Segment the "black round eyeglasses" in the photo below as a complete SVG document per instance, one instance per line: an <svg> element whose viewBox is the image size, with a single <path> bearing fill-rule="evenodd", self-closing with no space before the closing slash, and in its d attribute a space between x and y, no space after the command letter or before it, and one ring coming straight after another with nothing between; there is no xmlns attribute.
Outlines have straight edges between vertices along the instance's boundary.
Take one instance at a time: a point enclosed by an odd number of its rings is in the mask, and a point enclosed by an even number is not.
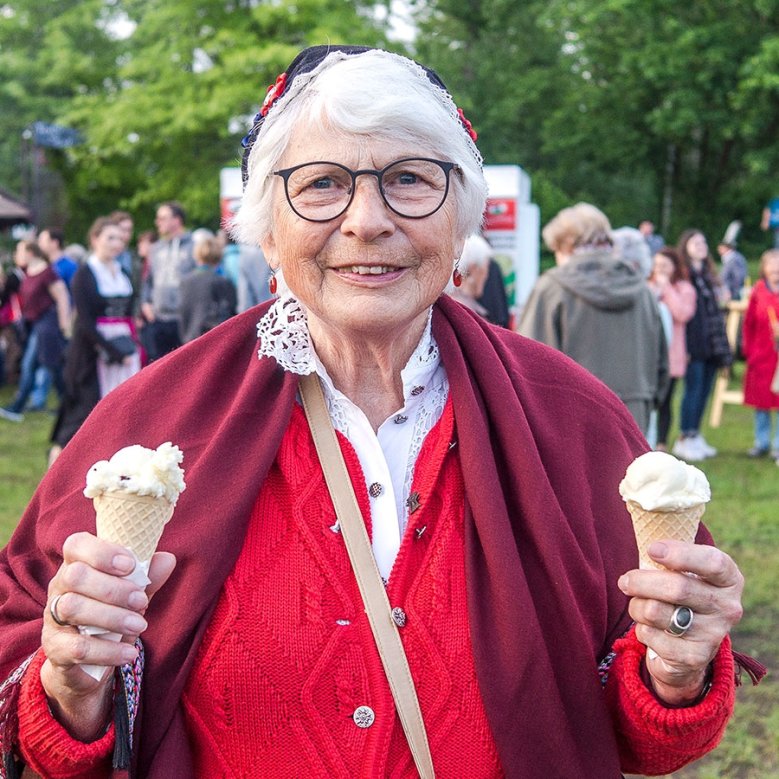
<svg viewBox="0 0 779 779"><path fill-rule="evenodd" d="M419 219L430 216L442 207L448 194L450 172L462 170L454 163L427 158L404 158L391 163L380 170L370 169L353 170L338 163L323 161L310 162L273 172L283 179L287 201L294 212L303 219L314 222L327 222L340 216L346 211L353 200L358 175L371 175L376 177L380 194L388 208L401 217Z"/></svg>

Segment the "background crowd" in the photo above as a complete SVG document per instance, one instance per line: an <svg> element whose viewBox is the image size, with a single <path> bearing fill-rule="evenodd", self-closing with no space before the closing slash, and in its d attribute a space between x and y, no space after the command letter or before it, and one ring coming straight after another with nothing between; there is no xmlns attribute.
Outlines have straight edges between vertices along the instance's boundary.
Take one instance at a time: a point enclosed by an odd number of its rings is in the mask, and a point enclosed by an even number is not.
<svg viewBox="0 0 779 779"><path fill-rule="evenodd" d="M0 381L17 387L10 405L0 409L1 419L22 424L26 412L46 412L52 386L58 399L48 459L52 462L101 398L148 363L162 357L236 314L270 297L267 286L268 269L260 249L229 243L225 235L205 229L187 230L185 210L176 202L165 202L156 210L155 229L140 232L132 246L134 226L131 214L119 210L95 220L87 235L87 248L78 243L66 245L63 231L52 227L33 232L17 243L11 267L3 269L0 281Z"/></svg>
<svg viewBox="0 0 779 779"><path fill-rule="evenodd" d="M544 227L543 238L556 263L542 275L515 321L518 332L559 349L601 379L627 406L653 447L693 462L717 455L700 430L717 373L737 359L745 360L744 403L754 408L754 444L746 454L779 460L779 392L776 349L779 342L779 248L766 251L760 259L759 277L752 286L745 257L737 250L740 222L731 223L717 244L717 264L702 230L685 229L674 244L667 243L648 219L633 227L612 228L606 215L590 204L581 203L562 210ZM0 276L0 380L18 387L10 405L0 409L1 419L23 423L25 412L45 412L52 387L58 400L49 456L52 462L102 396L137 371L236 314L269 298L270 271L260 248L230 242L223 231L189 230L183 206L173 201L158 205L154 229L138 232L133 247L134 223L130 213L119 210L94 221L85 246L66 243L62 229L48 226L18 242L12 266ZM477 314L504 328L511 320L501 269L485 236L473 235L466 243L449 294ZM736 344L729 343L724 323L729 303L739 301L743 316ZM677 436L671 444L675 395L682 386Z"/></svg>

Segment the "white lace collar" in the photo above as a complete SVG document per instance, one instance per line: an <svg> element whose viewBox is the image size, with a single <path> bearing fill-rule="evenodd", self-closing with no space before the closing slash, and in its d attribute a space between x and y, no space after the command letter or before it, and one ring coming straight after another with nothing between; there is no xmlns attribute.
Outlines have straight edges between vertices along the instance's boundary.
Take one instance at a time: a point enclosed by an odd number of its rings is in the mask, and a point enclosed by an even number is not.
<svg viewBox="0 0 779 779"><path fill-rule="evenodd" d="M260 342L258 353L260 360L264 357L273 358L286 371L300 375L306 375L316 371L313 348L308 330L306 315L299 301L288 294L279 298L257 324L258 337Z"/></svg>
<svg viewBox="0 0 779 779"><path fill-rule="evenodd" d="M257 327L260 343L258 354L259 359L266 357L275 359L284 370L301 375L317 372L332 387L332 382L316 354L310 338L305 310L301 303L288 292L276 301L258 323ZM432 373L438 365L440 358L439 350L432 336L432 307L429 312L426 326L420 341L401 374L405 390L406 384L422 383L421 378Z"/></svg>

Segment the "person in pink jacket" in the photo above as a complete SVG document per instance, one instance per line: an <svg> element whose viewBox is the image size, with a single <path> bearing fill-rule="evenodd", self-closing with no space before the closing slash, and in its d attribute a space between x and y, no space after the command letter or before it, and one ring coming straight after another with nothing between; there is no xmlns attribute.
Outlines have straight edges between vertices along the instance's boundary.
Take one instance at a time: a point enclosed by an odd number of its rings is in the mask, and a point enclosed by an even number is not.
<svg viewBox="0 0 779 779"><path fill-rule="evenodd" d="M754 446L747 452L750 457L760 457L770 454L779 463L779 422L776 426L772 441L771 436L771 411L779 411L779 395L772 390L772 382L777 366L777 347L779 343L779 249L766 251L761 257L760 278L752 290L742 328L742 349L747 363L744 384L744 404L755 407L755 435Z"/></svg>
<svg viewBox="0 0 779 779"><path fill-rule="evenodd" d="M693 316L696 305L696 291L688 279L688 274L675 249L666 246L655 254L649 284L657 297L658 303L668 311L672 323L671 334L669 341L669 366L670 380L666 394L658 403L657 441L656 449L666 451L668 434L672 418L672 399L677 380L685 375L688 358L686 346L686 324Z"/></svg>

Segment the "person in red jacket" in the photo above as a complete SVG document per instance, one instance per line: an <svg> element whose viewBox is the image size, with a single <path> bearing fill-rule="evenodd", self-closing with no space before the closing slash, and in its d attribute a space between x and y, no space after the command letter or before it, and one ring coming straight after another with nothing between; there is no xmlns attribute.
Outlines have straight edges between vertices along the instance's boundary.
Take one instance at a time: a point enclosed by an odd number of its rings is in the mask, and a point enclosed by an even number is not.
<svg viewBox="0 0 779 779"><path fill-rule="evenodd" d="M327 45L304 50L270 88L244 145L245 196L233 231L237 240L260 245L273 271L277 299L239 314L144 370L104 397L49 471L0 560L0 745L8 771L22 761L41 775L102 777L131 769L134 777L415 777L416 771L297 390L321 386L381 582L389 603L385 623L405 650L437 777L619 778L621 773L668 773L717 745L733 707L735 683L729 632L740 617L743 579L735 563L701 527L696 543L658 542L650 551L668 570L638 570L635 537L617 486L630 462L648 446L626 409L602 384L561 354L490 323L443 294L467 236L479 227L487 191L474 131L435 73L402 56L364 47ZM124 547L96 538L92 509L82 494L87 469L126 445L154 446L168 439L182 448L187 483L150 567L148 588L125 579L136 564ZM123 634L122 643L81 634L79 624ZM84 663L117 669L96 679L81 670ZM689 614L680 634L673 616Z"/></svg>
<svg viewBox="0 0 779 779"><path fill-rule="evenodd" d="M772 425L771 412L779 410L779 395L772 386L777 369L777 349L779 345L779 250L775 249L764 252L761 258L760 278L752 290L743 322L742 335L742 349L746 362L746 371L744 379L744 404L755 407L755 434L754 445L748 452L749 457L763 457L769 455L779 463L779 422L776 426L772 438L771 431Z"/></svg>

